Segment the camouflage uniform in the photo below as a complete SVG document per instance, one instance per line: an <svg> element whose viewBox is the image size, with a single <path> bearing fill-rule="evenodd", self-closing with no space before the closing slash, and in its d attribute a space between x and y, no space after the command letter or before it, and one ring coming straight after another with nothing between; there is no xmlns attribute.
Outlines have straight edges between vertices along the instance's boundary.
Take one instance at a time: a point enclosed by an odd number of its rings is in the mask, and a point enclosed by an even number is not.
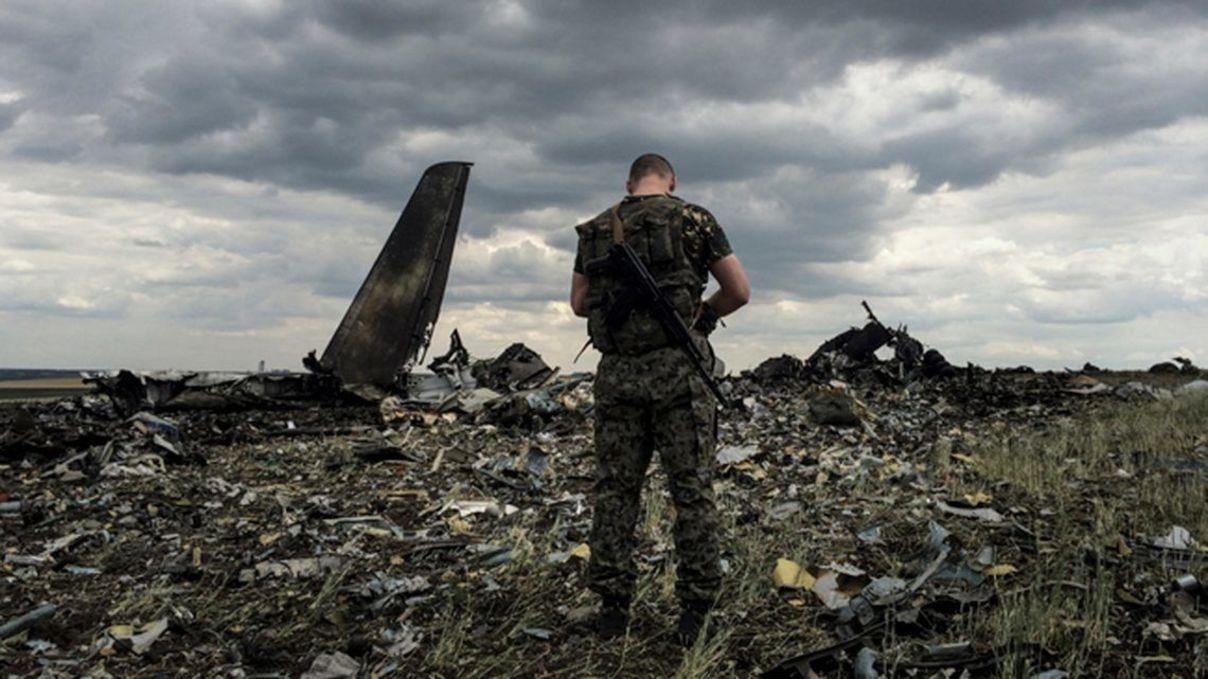
<svg viewBox="0 0 1208 679"><path fill-rule="evenodd" d="M589 333L602 355L595 382L595 443L597 463L594 518L590 540L589 587L606 599L628 603L633 594L637 572L632 559L642 486L654 449L659 451L659 461L667 475L676 513L674 532L677 561L677 594L686 604L712 604L720 586L718 519L712 485L717 421L715 398L681 349L669 344L657 323L642 310L634 311L621 329L612 334L602 327L602 317L610 301L607 287L620 284L594 272L590 265L611 243L611 210L576 228L580 238L575 270L589 276ZM627 242L631 243L687 324L700 303L710 263L732 253L722 229L708 211L670 196L629 196L618 206ZM643 241L643 218L667 233ZM703 336L698 341L706 357L714 354Z"/></svg>

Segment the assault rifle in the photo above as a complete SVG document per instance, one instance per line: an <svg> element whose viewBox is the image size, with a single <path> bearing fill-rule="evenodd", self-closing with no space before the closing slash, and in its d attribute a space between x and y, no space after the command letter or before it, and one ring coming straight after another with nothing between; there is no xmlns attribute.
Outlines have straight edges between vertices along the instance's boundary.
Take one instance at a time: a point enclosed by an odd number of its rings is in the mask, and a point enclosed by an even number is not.
<svg viewBox="0 0 1208 679"><path fill-rule="evenodd" d="M688 357L704 381L723 406L729 403L711 371L711 365L695 342L689 330L633 248L627 242L613 243L608 254L608 263L613 271L625 279L628 284L627 294L617 301L608 316L607 322L611 327L624 321L626 316L638 307L648 310L660 324L666 334Z"/></svg>

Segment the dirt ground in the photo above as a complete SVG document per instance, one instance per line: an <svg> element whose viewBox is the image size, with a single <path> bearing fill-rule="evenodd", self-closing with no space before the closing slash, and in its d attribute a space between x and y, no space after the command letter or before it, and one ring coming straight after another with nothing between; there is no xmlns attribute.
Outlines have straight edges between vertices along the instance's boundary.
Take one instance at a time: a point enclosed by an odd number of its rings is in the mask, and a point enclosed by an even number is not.
<svg viewBox="0 0 1208 679"><path fill-rule="evenodd" d="M725 531L726 585L708 637L687 650L675 646L673 511L661 472L651 470L638 529L639 591L628 636L601 642L585 628L595 602L583 587L592 487L590 414L586 407L502 426L455 415L423 416L385 426L375 408L315 407L264 411L164 413L179 437L169 451L152 438L170 431L131 424L96 402L0 409L5 428L32 427L63 443L0 456L0 625L49 602L54 613L0 643L0 666L14 676L299 676L325 662L348 663L363 676L505 677L600 676L756 676L799 654L847 640L848 648L809 666L821 675L850 676L861 647L885 676L1024 676L1055 669L1077 676L1202 676L1208 669L1205 601L1170 585L1179 575L1206 579L1208 404L1199 397L1063 393L1068 376L1022 374L917 386L847 385L861 426L818 425L807 405L836 386L743 378L732 385L743 406L724 412L721 467L716 485ZM869 593L878 584L895 592L888 604ZM852 599L875 603L853 622ZM808 575L774 581L795 565ZM1132 376L1102 376L1103 383L1125 384Z"/></svg>
<svg viewBox="0 0 1208 679"><path fill-rule="evenodd" d="M21 401L33 399L42 399L63 397L86 392L91 389L78 378L49 378L47 379L0 380L0 402L9 401Z"/></svg>

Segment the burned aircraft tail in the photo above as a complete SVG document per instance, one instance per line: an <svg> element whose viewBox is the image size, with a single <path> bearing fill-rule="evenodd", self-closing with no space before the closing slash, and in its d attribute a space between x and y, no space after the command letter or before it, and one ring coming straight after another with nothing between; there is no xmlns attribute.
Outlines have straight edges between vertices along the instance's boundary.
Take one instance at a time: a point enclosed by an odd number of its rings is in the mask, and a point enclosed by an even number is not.
<svg viewBox="0 0 1208 679"><path fill-rule="evenodd" d="M427 348L445 290L471 164L467 162L445 162L431 166L426 170L374 264L321 357L322 370L334 373L346 384L391 385L400 371L408 370L418 355Z"/></svg>

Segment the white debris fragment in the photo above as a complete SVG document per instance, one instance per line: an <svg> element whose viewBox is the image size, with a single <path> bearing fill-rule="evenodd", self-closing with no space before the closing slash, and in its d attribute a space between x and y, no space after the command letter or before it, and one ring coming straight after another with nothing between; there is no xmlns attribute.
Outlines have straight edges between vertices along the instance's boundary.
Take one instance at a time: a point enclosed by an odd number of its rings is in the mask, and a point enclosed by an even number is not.
<svg viewBox="0 0 1208 679"><path fill-rule="evenodd" d="M733 446L722 446L718 451L716 455L716 460L719 465L727 465L739 463L752 457L758 453L758 449L755 445Z"/></svg>
<svg viewBox="0 0 1208 679"><path fill-rule="evenodd" d="M137 655L145 653L168 629L168 618L162 618L142 626L126 625L113 625L107 629L99 651L103 655L110 655L116 652L119 647L118 642L123 642L128 645L130 651Z"/></svg>
<svg viewBox="0 0 1208 679"><path fill-rule="evenodd" d="M946 513L965 518L974 518L986 523L1001 523L1005 522L1005 517L995 510L988 507L976 508L976 509L956 507L949 505L941 500L937 500L937 505L940 510Z"/></svg>
<svg viewBox="0 0 1208 679"><path fill-rule="evenodd" d="M390 644L385 651L387 655L393 658L402 658L419 648L422 637L422 633L413 626L404 622L399 630L385 629L381 634L382 640Z"/></svg>
<svg viewBox="0 0 1208 679"><path fill-rule="evenodd" d="M1195 544L1195 540L1191 536L1190 531L1185 527L1173 525L1165 536L1150 537L1150 544L1156 547L1164 549L1189 549Z"/></svg>
<svg viewBox="0 0 1208 679"><path fill-rule="evenodd" d="M451 501L441 509L441 513L451 510L456 510L461 518L484 513L497 517L507 516L519 511L518 507L494 501Z"/></svg>
<svg viewBox="0 0 1208 679"><path fill-rule="evenodd" d="M1208 393L1208 380L1198 379L1183 385L1176 390L1176 394L1183 396L1195 394L1203 394Z"/></svg>
<svg viewBox="0 0 1208 679"><path fill-rule="evenodd" d="M342 679L350 677L356 677L360 668L359 663L348 655L341 652L323 653L316 657L308 671L301 675L301 679Z"/></svg>
<svg viewBox="0 0 1208 679"><path fill-rule="evenodd" d="M255 564L255 574L257 578L278 577L308 578L337 570L343 563L339 557L328 555L322 557L286 559L277 561L266 561Z"/></svg>

